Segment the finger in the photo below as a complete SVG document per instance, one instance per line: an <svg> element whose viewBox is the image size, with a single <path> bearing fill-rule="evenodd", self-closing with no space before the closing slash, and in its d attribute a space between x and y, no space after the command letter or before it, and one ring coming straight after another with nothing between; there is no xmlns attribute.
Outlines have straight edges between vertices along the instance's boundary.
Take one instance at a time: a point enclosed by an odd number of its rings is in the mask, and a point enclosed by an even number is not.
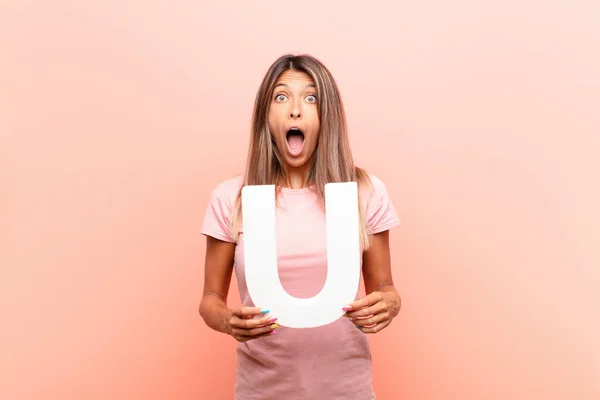
<svg viewBox="0 0 600 400"><path fill-rule="evenodd" d="M264 337L271 336L277 332L274 330L272 331L255 336L242 336L236 337L234 336L235 339L240 342L246 342L252 340L259 339Z"/></svg>
<svg viewBox="0 0 600 400"><path fill-rule="evenodd" d="M359 319L353 319L353 323L354 322L356 326L365 327L370 327L374 326L379 323L381 323L384 321L389 320L389 314L386 310L385 312L380 313L373 316L369 318Z"/></svg>
<svg viewBox="0 0 600 400"><path fill-rule="evenodd" d="M389 320L386 320L381 323L377 324L373 327L360 327L359 330L360 330L364 333L369 334L373 334L378 332L387 327L391 322L391 320L387 319Z"/></svg>
<svg viewBox="0 0 600 400"><path fill-rule="evenodd" d="M267 317L247 319L234 316L230 319L230 324L233 328L237 328L244 329L248 330L267 325L271 324L277 321L277 317Z"/></svg>
<svg viewBox="0 0 600 400"><path fill-rule="evenodd" d="M232 335L237 338L246 338L260 336L266 334L270 334L268 333L273 332L280 326L277 324L269 324L269 325L252 329L236 328L232 329Z"/></svg>
<svg viewBox="0 0 600 400"><path fill-rule="evenodd" d="M342 309L348 313L354 311L370 306L384 299L381 292L374 292L356 301L351 303L344 307Z"/></svg>
<svg viewBox="0 0 600 400"><path fill-rule="evenodd" d="M258 307L241 307L233 310L233 314L241 318L248 317L253 317L257 315L260 315L268 313L270 311L267 309L262 309Z"/></svg>
<svg viewBox="0 0 600 400"><path fill-rule="evenodd" d="M380 301L368 307L366 307L356 311L346 313L346 316L350 318L365 317L375 315L388 310L388 304L384 301Z"/></svg>
<svg viewBox="0 0 600 400"><path fill-rule="evenodd" d="M276 324L270 324L266 326L255 328L247 331L247 335L245 336L256 336L261 335L267 333L273 332L281 325L274 323Z"/></svg>

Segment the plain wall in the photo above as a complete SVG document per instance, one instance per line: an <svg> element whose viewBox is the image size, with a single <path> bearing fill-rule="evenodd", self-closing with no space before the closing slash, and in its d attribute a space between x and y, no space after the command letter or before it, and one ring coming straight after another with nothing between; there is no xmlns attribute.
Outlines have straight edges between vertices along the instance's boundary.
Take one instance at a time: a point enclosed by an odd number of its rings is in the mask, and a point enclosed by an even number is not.
<svg viewBox="0 0 600 400"><path fill-rule="evenodd" d="M4 1L0 3L0 346L0 398L9 400L232 399L235 340L207 329L197 314L203 279L204 238L198 233L211 189L221 180L243 171L252 106L256 91L268 66L284 52L309 53L321 59L335 75L344 97L356 162L384 179L403 223L391 234L394 277L403 299L403 309L390 327L373 337L374 383L380 399L471 400L590 400L600 398L600 159L600 8L597 1L411 2L283 1ZM238 305L234 285L230 305Z"/></svg>

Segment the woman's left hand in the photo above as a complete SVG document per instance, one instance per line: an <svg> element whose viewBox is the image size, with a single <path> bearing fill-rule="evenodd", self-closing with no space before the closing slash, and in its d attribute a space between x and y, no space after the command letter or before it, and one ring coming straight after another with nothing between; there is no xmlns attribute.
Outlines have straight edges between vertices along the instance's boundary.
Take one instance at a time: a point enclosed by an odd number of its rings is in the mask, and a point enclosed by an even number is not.
<svg viewBox="0 0 600 400"><path fill-rule="evenodd" d="M351 319L358 329L365 333L376 333L387 327L395 316L399 313L400 307L400 298L396 291L375 291L343 308L346 312L345 316Z"/></svg>

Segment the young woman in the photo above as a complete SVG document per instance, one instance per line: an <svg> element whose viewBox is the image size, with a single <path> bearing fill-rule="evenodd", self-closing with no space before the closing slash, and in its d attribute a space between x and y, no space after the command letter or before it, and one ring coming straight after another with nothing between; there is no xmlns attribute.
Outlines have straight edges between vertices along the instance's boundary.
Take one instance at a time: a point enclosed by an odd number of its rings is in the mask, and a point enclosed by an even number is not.
<svg viewBox="0 0 600 400"><path fill-rule="evenodd" d="M307 55L286 55L276 60L265 75L255 101L251 138L245 174L223 181L213 190L201 232L206 235L205 282L199 313L210 328L232 336L238 341L235 400L312 399L375 400L372 380L370 348L366 334L376 333L388 326L400 310L400 298L392 282L388 230L398 224L397 215L382 181L354 165L347 134L344 110L338 87L329 71L319 60ZM322 289L327 272L324 191L325 183L355 181L359 186L360 241L362 250L362 276L367 294L346 307L344 317L329 325L307 329L296 329L277 326L276 316L268 318L261 313L261 305L253 304L248 294L244 274L243 229L241 222L241 188L245 185L275 184L277 189L276 233L279 275L282 285L290 295L300 298L312 297ZM231 310L226 302L233 269L236 273L242 306Z"/></svg>

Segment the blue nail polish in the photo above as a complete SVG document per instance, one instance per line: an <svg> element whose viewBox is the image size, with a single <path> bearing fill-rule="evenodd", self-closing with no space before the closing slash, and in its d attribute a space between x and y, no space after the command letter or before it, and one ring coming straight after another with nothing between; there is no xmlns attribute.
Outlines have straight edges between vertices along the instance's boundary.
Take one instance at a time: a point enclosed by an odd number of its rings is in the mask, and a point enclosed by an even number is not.
<svg viewBox="0 0 600 400"><path fill-rule="evenodd" d="M271 310L267 309L264 308L260 310L261 315L262 314L265 314L269 312Z"/></svg>
<svg viewBox="0 0 600 400"><path fill-rule="evenodd" d="M360 329L360 326L354 326L358 329Z"/></svg>

